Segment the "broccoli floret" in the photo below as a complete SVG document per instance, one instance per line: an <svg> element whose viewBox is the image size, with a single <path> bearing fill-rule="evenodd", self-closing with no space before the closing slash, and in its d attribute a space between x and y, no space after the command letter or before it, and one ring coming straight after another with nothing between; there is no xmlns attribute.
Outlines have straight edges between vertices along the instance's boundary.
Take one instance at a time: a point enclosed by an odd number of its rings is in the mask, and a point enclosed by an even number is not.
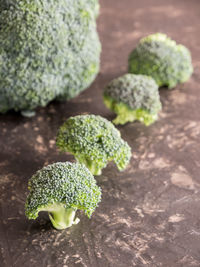
<svg viewBox="0 0 200 267"><path fill-rule="evenodd" d="M116 124L123 124L137 120L144 123L147 126L151 124L156 121L158 117L158 113L161 109L161 104L158 90L158 86L155 81L151 77L143 75L126 74L115 79L109 83L105 89L104 94L104 102L107 107L118 115L113 122Z"/></svg>
<svg viewBox="0 0 200 267"><path fill-rule="evenodd" d="M29 188L30 192L26 200L25 209L26 216L30 219L37 219L39 211L46 211L49 213L49 217L53 225L57 229L65 229L79 222L78 218L75 219L76 210L83 210L89 218L91 216L101 199L101 189L96 185L96 181L91 173L85 166L78 163L63 162L59 162L48 166L36 172L29 181Z"/></svg>
<svg viewBox="0 0 200 267"><path fill-rule="evenodd" d="M149 75L154 78L159 86L166 86L170 89L175 87L178 83L182 83L188 80L193 72L193 68L191 60L191 56L189 50L185 46L181 45L177 45L176 42L167 37L165 34L157 33L158 34L153 34L141 39L138 45L132 52L129 58L129 73Z"/></svg>
<svg viewBox="0 0 200 267"><path fill-rule="evenodd" d="M2 0L0 4L0 109L0 113L4 113L12 108L17 111L21 110L23 115L28 116L34 115L33 110L39 106L45 106L54 99L63 100L67 100L76 96L83 90L89 86L96 76L99 70L100 44L96 29L96 17L98 13L98 0L61 0L57 1L49 0L38 1L34 0L14 1Z"/></svg>
<svg viewBox="0 0 200 267"><path fill-rule="evenodd" d="M102 171L106 166L109 161L114 161L120 171L126 168L130 160L131 156L131 150L128 144L122 139L119 131L115 128L113 124L104 118L100 116L90 115L78 115L80 116L70 117L60 128L57 137L57 145L61 151L67 151L72 153L77 160L81 163L85 164L91 172L95 175L100 175Z"/></svg>

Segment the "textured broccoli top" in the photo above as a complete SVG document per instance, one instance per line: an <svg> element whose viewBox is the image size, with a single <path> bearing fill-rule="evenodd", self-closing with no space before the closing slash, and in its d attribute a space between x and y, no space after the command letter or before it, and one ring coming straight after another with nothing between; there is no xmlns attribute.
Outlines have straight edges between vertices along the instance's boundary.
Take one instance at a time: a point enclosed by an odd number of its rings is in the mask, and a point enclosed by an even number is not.
<svg viewBox="0 0 200 267"><path fill-rule="evenodd" d="M185 46L181 45L177 45L176 42L167 37L165 34L157 33L158 34L153 34L141 39L138 45L132 52L129 59L129 72L137 74L143 74L148 75L153 77L159 86L167 86L171 88L175 87L178 83L186 82L190 77L193 71L190 52Z"/></svg>
<svg viewBox="0 0 200 267"><path fill-rule="evenodd" d="M96 30L96 17L98 13L98 0L61 0L57 1L49 0L38 1L34 0L13 1L2 0L0 4L0 108L0 112L5 112L10 109L19 110L32 110L39 106L45 106L47 103L55 98L62 99L69 99L75 96L81 91L89 86L94 79L99 69L100 44Z"/></svg>
<svg viewBox="0 0 200 267"><path fill-rule="evenodd" d="M37 218L39 211L48 211L54 215L55 211L55 220L59 217L61 208L63 208L67 211L70 208L83 210L90 217L93 212L97 206L101 198L101 192L100 188L96 185L96 181L93 176L85 166L77 163L63 162L64 163L59 162L48 166L38 171L32 177L29 182L29 188L30 192L27 198L26 205L26 215L29 219L33 219Z"/></svg>
<svg viewBox="0 0 200 267"><path fill-rule="evenodd" d="M157 113L161 108L160 98L158 90L158 86L153 78L143 75L126 74L115 79L108 84L104 91L104 95L110 97L118 102L121 102L125 104L129 107L134 110L139 109L143 109L151 113Z"/></svg>
<svg viewBox="0 0 200 267"><path fill-rule="evenodd" d="M116 124L124 124L128 122L132 122L138 120L143 123L147 126L151 124L157 120L158 116L157 115L161 108L161 104L158 90L158 86L153 78L143 75L130 74L126 74L122 76L111 81L105 89L103 98L106 106L111 110L117 114L117 117L112 121Z"/></svg>
<svg viewBox="0 0 200 267"><path fill-rule="evenodd" d="M90 115L81 115L79 116L71 117L62 125L59 131L57 138L57 146L63 151L68 151L72 153L78 161L85 164L90 169L93 174L97 175L101 174L101 169L105 167L108 161L114 161L117 165L119 170L125 169L130 160L131 154L131 150L129 146L121 137L120 132L116 129L112 123L105 119L100 116Z"/></svg>

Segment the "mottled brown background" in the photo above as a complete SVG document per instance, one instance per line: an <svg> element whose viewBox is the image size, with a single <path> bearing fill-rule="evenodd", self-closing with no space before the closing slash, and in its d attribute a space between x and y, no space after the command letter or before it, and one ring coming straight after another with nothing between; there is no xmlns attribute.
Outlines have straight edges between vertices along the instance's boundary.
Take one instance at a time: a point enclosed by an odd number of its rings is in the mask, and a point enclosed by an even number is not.
<svg viewBox="0 0 200 267"><path fill-rule="evenodd" d="M0 241L1 246L0 261L0 266L5 267L75 267L121 267L142 266L187 267L200 266L200 179L199 175L200 159L199 143L200 139L200 72L200 0L101 0L101 14L98 21L98 27L103 47L101 72L94 84L77 98L67 103L52 103L45 109L38 109L37 116L32 119L22 118L19 114L11 113L0 116ZM55 136L58 128L67 117L83 113L92 113L102 115L109 119L113 119L113 114L105 108L102 102L102 92L104 85L113 78L126 72L128 55L141 37L158 31L166 33L170 36L191 49L195 71L191 79L188 83L178 86L174 91L161 90L161 95L163 106L158 122L148 128L138 123L133 123L119 128L123 136L133 148L133 157L128 170L120 174L112 163L97 180L103 191L103 200L90 221L82 213L78 214L82 222L66 231L57 231L53 229L46 214L41 214L37 221L28 221L24 215L24 203L27 192L27 181L32 174L44 165L59 161L72 160L72 156L64 154L60 155L55 146Z"/></svg>

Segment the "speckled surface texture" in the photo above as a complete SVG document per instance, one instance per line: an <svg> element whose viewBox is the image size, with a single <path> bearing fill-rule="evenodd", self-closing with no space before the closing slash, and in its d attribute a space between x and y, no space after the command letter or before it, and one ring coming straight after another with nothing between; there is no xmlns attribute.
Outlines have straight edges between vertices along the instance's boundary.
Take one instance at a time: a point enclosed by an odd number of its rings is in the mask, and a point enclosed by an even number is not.
<svg viewBox="0 0 200 267"><path fill-rule="evenodd" d="M35 118L31 119L26 119L17 114L11 113L0 116L0 243L1 248L0 257L0 267L75 267L121 267L142 266L187 267L200 266L200 179L199 175L200 161L200 84L200 0L122 0L101 0L101 15L98 22L99 30L103 47L101 72L94 84L77 98L67 103L52 103L45 109L39 109ZM28 221L24 215L24 203L28 192L27 187L27 181L32 174L44 165L58 161L73 160L72 156L59 153L55 146L55 136L58 128L68 116L84 113L92 113L102 115L109 119L115 118L113 114L105 108L102 101L102 92L105 85L112 79L126 72L128 55L139 39L144 36L157 31L165 32L178 42L183 43L192 51L193 63L195 70L191 80L171 91L161 89L161 98L164 108L157 123L147 128L139 123L134 123L119 127L123 137L132 146L133 156L129 167L124 173L119 173L114 165L110 164L103 172L102 176L97 177L98 184L102 187L103 197L101 204L90 221L83 213L78 214L82 222L65 231L57 231L53 229L46 213L41 213L37 221Z"/></svg>

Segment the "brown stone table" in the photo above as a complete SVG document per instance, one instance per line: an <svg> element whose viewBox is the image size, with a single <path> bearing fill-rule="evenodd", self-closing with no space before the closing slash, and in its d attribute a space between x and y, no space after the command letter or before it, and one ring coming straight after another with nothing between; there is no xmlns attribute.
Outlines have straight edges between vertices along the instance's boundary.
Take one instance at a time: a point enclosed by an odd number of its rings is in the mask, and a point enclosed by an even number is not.
<svg viewBox="0 0 200 267"><path fill-rule="evenodd" d="M144 266L187 267L200 266L200 178L199 174L200 162L200 60L200 0L101 0L101 14L98 21L98 27L103 47L101 72L91 87L74 100L66 103L53 102L46 108L39 109L35 118L27 119L12 112L0 116L0 242L1 247L0 258L0 267L121 267ZM131 164L125 172L119 173L114 165L110 164L96 180L103 190L103 200L90 221L84 214L79 213L80 223L65 231L57 231L51 227L47 214L41 213L37 221L28 221L24 214L24 204L27 193L27 181L32 174L44 165L58 161L73 160L72 156L59 153L55 145L55 136L58 128L67 117L83 113L95 113L111 119L115 116L103 106L102 95L103 86L112 79L126 72L128 55L140 38L153 32L164 32L179 42L187 46L192 52L194 68L194 73L190 81L171 91L161 90L163 110L157 123L147 128L139 123L132 123L120 128L123 137L132 145L133 155Z"/></svg>

